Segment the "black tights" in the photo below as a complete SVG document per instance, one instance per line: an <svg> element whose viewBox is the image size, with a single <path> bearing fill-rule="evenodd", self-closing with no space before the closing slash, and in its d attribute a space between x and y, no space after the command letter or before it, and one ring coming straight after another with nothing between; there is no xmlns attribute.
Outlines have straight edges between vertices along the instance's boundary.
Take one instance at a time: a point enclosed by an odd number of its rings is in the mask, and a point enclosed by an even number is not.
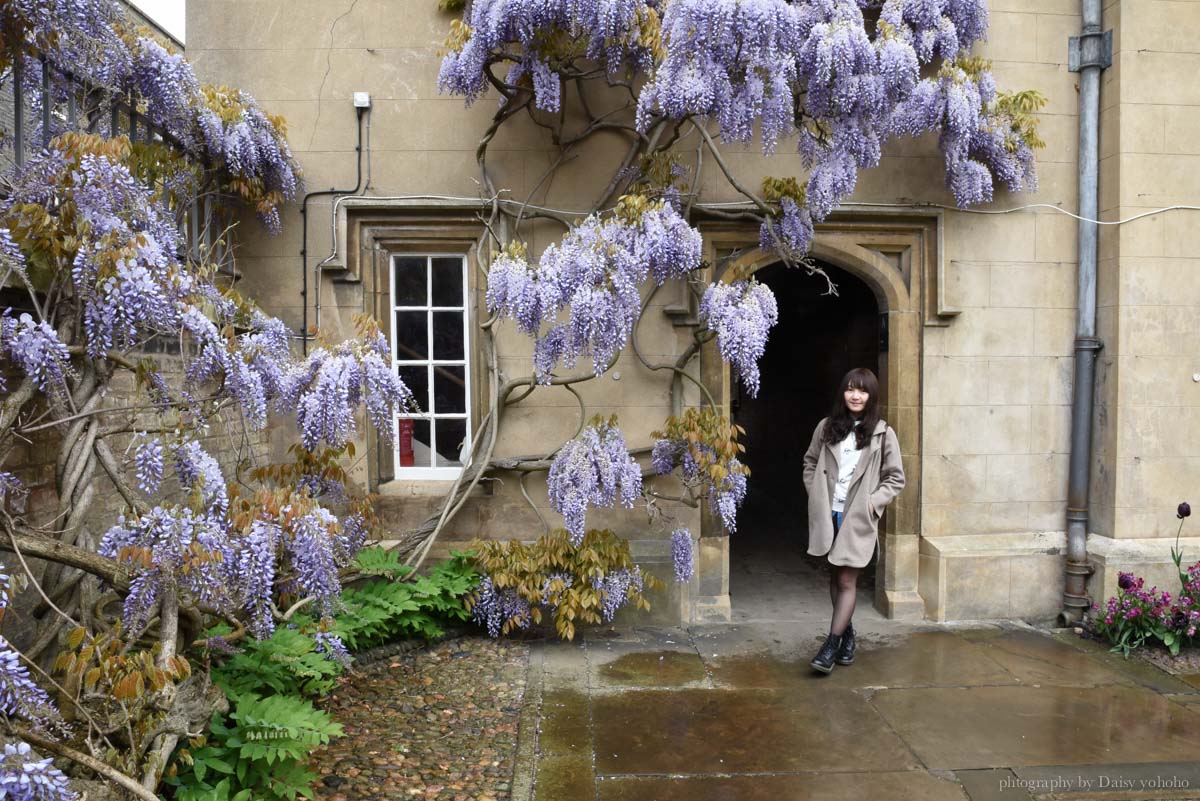
<svg viewBox="0 0 1200 801"><path fill-rule="evenodd" d="M833 612L830 630L835 636L841 636L849 624L855 609L857 576L861 568L847 566L831 565L830 586L830 593L833 606Z"/></svg>

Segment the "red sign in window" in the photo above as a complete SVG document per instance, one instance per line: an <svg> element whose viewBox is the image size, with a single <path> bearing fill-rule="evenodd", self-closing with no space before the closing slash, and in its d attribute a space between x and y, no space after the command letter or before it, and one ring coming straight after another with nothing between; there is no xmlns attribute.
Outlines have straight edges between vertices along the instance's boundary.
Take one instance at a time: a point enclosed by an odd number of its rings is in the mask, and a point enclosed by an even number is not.
<svg viewBox="0 0 1200 801"><path fill-rule="evenodd" d="M410 467L414 465L413 439L414 423L413 419L402 419L398 421L399 453L400 466L405 467Z"/></svg>

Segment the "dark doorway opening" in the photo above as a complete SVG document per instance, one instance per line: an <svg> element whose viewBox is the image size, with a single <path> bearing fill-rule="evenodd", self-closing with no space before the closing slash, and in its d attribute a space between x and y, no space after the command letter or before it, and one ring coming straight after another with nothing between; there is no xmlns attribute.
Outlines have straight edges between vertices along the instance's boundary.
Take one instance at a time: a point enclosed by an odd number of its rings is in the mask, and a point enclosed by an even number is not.
<svg viewBox="0 0 1200 801"><path fill-rule="evenodd" d="M762 377L759 395L752 399L733 383L730 407L735 421L744 428L745 460L751 469L748 494L738 516L738 530L731 538L730 587L734 618L793 617L797 606L820 606L822 615L828 607L828 563L825 557L807 556L807 499L802 480L803 457L817 423L828 414L840 379L851 367L866 366L879 374L880 354L886 350L886 325L871 287L852 274L827 263L820 263L837 288L838 295L827 295L825 279L777 264L756 271L756 278L769 286L777 298L780 315L760 364ZM859 577L859 603L869 603L873 597L875 558Z"/></svg>

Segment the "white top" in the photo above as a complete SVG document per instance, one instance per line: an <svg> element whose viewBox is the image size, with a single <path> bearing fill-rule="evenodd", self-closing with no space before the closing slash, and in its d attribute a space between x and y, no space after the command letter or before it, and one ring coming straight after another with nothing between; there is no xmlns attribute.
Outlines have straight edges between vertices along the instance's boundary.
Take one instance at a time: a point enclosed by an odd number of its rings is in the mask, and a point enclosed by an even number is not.
<svg viewBox="0 0 1200 801"><path fill-rule="evenodd" d="M843 512L850 482L862 452L856 446L856 427L835 448L838 459L838 475L832 500L832 512Z"/></svg>

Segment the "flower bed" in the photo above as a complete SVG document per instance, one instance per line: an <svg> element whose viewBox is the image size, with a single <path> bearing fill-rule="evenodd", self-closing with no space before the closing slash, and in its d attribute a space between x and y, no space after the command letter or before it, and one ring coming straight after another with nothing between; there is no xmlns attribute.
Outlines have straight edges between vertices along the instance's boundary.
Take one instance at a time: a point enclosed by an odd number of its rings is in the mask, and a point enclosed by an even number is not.
<svg viewBox="0 0 1200 801"><path fill-rule="evenodd" d="M1179 571L1180 591L1176 596L1155 586L1145 589L1144 580L1130 572L1119 572L1118 577L1118 594L1108 599L1102 612L1098 604L1094 605L1089 623L1093 632L1102 637L1127 656L1130 652L1147 644L1160 643L1174 656L1178 656L1183 648L1194 648L1198 643L1197 633L1200 629L1200 561L1183 570L1182 553L1178 548L1178 531L1175 545L1172 549L1172 557ZM1181 531L1183 522L1192 512L1187 502L1180 504L1177 510Z"/></svg>

